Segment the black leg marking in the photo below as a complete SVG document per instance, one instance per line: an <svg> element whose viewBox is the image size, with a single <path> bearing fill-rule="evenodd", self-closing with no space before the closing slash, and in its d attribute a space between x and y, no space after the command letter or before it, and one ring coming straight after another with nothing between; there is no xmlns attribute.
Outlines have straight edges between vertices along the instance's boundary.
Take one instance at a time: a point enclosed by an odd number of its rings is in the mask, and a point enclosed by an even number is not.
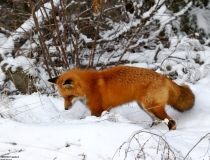
<svg viewBox="0 0 210 160"><path fill-rule="evenodd" d="M161 122L158 122L156 118L152 115L150 114L146 111L145 111L144 107L141 107L143 106L139 103L138 102L139 107L152 119L152 124L148 126L150 126L151 127L155 125L157 125Z"/></svg>

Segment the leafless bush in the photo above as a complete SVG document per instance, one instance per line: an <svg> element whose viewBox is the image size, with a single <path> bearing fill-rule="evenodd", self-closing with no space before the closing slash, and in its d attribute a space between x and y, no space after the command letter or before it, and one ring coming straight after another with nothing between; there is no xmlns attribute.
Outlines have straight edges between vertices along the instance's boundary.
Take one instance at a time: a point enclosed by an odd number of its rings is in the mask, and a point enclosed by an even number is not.
<svg viewBox="0 0 210 160"><path fill-rule="evenodd" d="M140 130L133 133L117 150L113 156L112 159L113 160L118 158L126 160L131 158L136 160L141 159L146 159L150 156L152 159L152 154L148 148L151 148L156 149L156 153L153 153L157 155L156 160L158 156L159 158L157 159L166 160L177 160L181 159L186 160L191 160L190 154L197 146L201 141L208 139L209 142L209 135L210 133L208 133L199 140L189 151L184 157L180 152L180 148L177 149L171 146L168 142L166 138L166 135L161 133L159 134L144 130ZM202 158L208 157L209 153L209 146L207 146L206 150L206 154L201 157ZM145 138L145 137L149 137L150 138Z"/></svg>
<svg viewBox="0 0 210 160"><path fill-rule="evenodd" d="M85 1L83 0L76 1L62 0L48 0L44 1L36 0L29 0L25 3L30 12L24 13L28 19L11 31L6 30L6 27L2 26L0 27L9 33L8 44L3 45L4 48L0 51L3 69L5 72L9 68L16 69L9 66L7 59L10 57L16 59L21 56L27 57L30 61L29 68L22 71L31 76L35 79L35 85L40 86L37 88L47 88L40 84L48 77L56 76L65 70L71 68L94 68L98 67L103 69L108 65L117 65L130 62L125 57L126 54L132 54L138 52L142 52L146 49L157 49L157 52L154 58L155 61L160 51L157 46L162 45L167 46L164 41L168 39L172 30L167 30L167 34L162 34L165 30L166 25L171 26L171 22L185 13L192 3L183 4L180 10L174 12L170 12L172 2L160 0L153 1L117 0L110 1L100 0ZM43 78L42 71L46 72L45 78ZM7 45L12 43L15 45ZM134 59L131 63L135 63ZM168 17L163 19L162 17Z"/></svg>
<svg viewBox="0 0 210 160"><path fill-rule="evenodd" d="M124 156L124 160L131 158L131 157L135 159L135 160L142 159L146 159L146 157L150 156L151 153L149 153L146 151L145 151L148 146L146 146L149 143L153 143L152 148L156 148L156 154L159 154L161 158L161 159L166 160L172 159L176 160L176 159L178 152L168 144L167 140L162 136L158 134L147 131L141 130L139 131L137 131L130 136L129 139L124 142L118 149L115 153L112 159L116 159L114 158L117 157L117 154L122 155ZM139 138L144 135L149 135L149 138L145 140L144 141L139 139ZM151 144L149 146L150 148L151 146Z"/></svg>

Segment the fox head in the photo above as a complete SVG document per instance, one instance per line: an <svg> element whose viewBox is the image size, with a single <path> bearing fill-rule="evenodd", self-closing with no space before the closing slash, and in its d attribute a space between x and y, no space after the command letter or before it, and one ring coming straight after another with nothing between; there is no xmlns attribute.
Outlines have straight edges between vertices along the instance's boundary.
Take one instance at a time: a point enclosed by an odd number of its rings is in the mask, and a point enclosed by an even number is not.
<svg viewBox="0 0 210 160"><path fill-rule="evenodd" d="M83 102L84 102L83 100L85 100L86 98L86 96L84 92L83 91L82 87L79 82L74 78L76 77L68 76L70 75L64 73L64 74L54 78L48 79L48 83L49 82L53 84L56 84L58 88L60 94L64 99L64 106L65 110L67 110L71 108L75 101L80 100Z"/></svg>

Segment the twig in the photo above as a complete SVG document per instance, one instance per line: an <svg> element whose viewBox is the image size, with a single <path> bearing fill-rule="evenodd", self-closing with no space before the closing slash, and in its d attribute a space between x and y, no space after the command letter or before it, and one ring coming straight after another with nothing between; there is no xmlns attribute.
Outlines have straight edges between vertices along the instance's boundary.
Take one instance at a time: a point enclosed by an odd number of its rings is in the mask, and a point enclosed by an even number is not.
<svg viewBox="0 0 210 160"><path fill-rule="evenodd" d="M200 139L189 151L186 155L183 160L185 160L193 149L204 139L209 135L210 135L210 133L208 133Z"/></svg>
<svg viewBox="0 0 210 160"><path fill-rule="evenodd" d="M68 63L67 58L64 47L63 48L63 43L61 39L61 37L59 31L58 22L56 18L55 11L54 3L53 0L50 1L52 8L52 13L55 24L57 35L59 44L60 44L63 57L62 58L64 62L65 66L65 68L68 68L69 64Z"/></svg>
<svg viewBox="0 0 210 160"><path fill-rule="evenodd" d="M54 63L52 61L51 57L49 56L49 52L44 42L44 41L41 30L40 29L38 21L35 13L35 9L31 0L29 0L29 3L32 11L32 15L35 23L36 28L39 34L38 35L38 36L42 50L44 59L45 60L45 64L47 68L48 73L51 79L52 77L52 76L50 68L47 60L49 60L54 72L54 75L57 76L57 71L55 70Z"/></svg>
<svg viewBox="0 0 210 160"><path fill-rule="evenodd" d="M125 159L126 159L129 149L130 144L133 139L134 139L137 134L143 133L150 134L151 136L142 146L139 150L143 151L143 148L144 146L149 140L152 136L156 136L161 140L163 141L165 145L168 150L168 155L169 157L169 152L172 153L174 160L176 160L176 156L174 152L170 147L166 140L161 136L155 133L150 132L148 131L144 131L143 129L138 131L137 131L133 133L131 137L120 146L114 154L112 158L112 160L113 160L117 152L121 150L124 145L128 143L128 146L126 150L125 151ZM159 143L158 144L159 146Z"/></svg>

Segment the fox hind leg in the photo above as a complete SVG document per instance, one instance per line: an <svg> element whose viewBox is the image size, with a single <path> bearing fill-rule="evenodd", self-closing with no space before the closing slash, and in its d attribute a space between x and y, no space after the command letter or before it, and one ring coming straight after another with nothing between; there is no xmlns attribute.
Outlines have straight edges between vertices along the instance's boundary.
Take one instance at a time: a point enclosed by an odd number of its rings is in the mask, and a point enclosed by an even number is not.
<svg viewBox="0 0 210 160"><path fill-rule="evenodd" d="M150 110L148 110L150 114L154 115L155 117L161 120L169 119L168 120L167 124L169 129L170 130L176 130L176 123L172 118L168 116L165 110L165 107L163 106L159 106L155 107Z"/></svg>
<svg viewBox="0 0 210 160"><path fill-rule="evenodd" d="M141 108L152 118L153 122L151 125L151 127L154 125L156 125L160 123L160 122L155 121L158 119L159 120L163 120L168 119L167 125L170 131L171 130L176 130L176 123L172 118L168 116L165 110L165 109L164 105L152 105L157 107L148 107L143 105L144 107L138 103L140 107Z"/></svg>
<svg viewBox="0 0 210 160"><path fill-rule="evenodd" d="M139 102L138 105L152 120L152 122L149 126L151 127L155 125L157 125L161 122L157 121L160 119L158 119L153 115L149 113L149 112L144 109L144 107L142 107L142 106Z"/></svg>

